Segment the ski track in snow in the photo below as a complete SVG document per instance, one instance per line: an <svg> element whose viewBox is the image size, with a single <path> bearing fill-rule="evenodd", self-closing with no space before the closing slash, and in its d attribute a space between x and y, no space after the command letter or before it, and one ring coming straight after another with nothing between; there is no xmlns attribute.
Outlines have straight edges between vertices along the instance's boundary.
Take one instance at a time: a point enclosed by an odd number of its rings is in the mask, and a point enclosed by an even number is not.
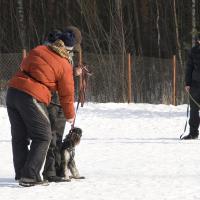
<svg viewBox="0 0 200 200"><path fill-rule="evenodd" d="M2 200L33 200L37 199L48 200L66 199L75 200L178 200L200 200L200 140L183 141L179 140L179 136L183 133L184 126L186 121L186 113L187 105L174 106L168 105L138 104L118 104L112 103L100 104L86 103L83 108L79 108L77 117L76 124L83 129L83 138L76 150L76 162L81 175L85 176L86 180L73 180L69 183L52 183L48 186L36 186L28 188L19 187L13 178L14 174L12 162L12 152L11 145L10 126L5 107L0 107L0 125L1 129L0 144L0 192ZM65 132L66 135L70 127L67 124Z"/></svg>

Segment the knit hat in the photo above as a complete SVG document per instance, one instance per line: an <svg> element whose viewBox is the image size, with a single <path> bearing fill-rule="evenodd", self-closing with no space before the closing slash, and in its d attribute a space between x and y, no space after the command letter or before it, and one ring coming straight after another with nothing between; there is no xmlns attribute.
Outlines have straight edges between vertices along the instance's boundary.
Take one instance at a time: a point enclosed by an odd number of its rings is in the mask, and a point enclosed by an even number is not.
<svg viewBox="0 0 200 200"><path fill-rule="evenodd" d="M80 31L77 27L73 26L67 26L65 30L66 31L70 31L74 33L75 37L75 39L74 50L79 52L81 48L80 43L81 45L82 40L82 36Z"/></svg>
<svg viewBox="0 0 200 200"><path fill-rule="evenodd" d="M66 47L73 47L75 44L75 35L72 31L68 30L67 30L63 31L63 32L59 37L58 39L62 40L64 43Z"/></svg>
<svg viewBox="0 0 200 200"><path fill-rule="evenodd" d="M54 29L48 33L47 38L47 42L52 43L54 42L61 36L62 32L62 31L58 29Z"/></svg>

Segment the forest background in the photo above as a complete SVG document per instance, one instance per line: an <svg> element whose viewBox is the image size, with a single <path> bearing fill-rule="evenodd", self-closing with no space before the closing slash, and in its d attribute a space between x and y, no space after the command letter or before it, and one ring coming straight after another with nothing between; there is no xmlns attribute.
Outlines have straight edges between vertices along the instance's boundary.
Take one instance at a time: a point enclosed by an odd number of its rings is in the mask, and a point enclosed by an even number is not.
<svg viewBox="0 0 200 200"><path fill-rule="evenodd" d="M200 1L196 0L105 0L0 0L0 97L0 104L5 104L6 84L8 80L18 68L22 58L22 51L24 48L27 52L34 47L43 43L48 32L55 28L63 29L70 24L76 26L81 30L83 38L82 45L83 59L94 73L90 78L87 93L87 100L95 102L125 102L131 99L131 102L150 103L181 104L186 102L187 98L184 89L184 71L187 58L187 53L194 43L194 36L200 29ZM174 62L176 66L175 85L173 75L174 71ZM175 86L175 102L173 102L174 94L174 90L173 86ZM129 70L128 65L129 63L131 67ZM131 77L127 74L130 73Z"/></svg>

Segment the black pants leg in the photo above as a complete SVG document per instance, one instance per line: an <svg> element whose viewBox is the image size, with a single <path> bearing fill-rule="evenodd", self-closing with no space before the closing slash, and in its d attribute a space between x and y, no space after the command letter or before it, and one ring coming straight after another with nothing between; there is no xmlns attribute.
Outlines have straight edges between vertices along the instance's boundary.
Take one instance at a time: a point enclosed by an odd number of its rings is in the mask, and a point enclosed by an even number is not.
<svg viewBox="0 0 200 200"><path fill-rule="evenodd" d="M18 180L20 179L21 175L21 171L24 165L25 165L26 159L28 155L29 149L28 150L29 140L27 134L27 130L22 118L21 117L18 111L12 108L8 107L7 108L7 109L11 124L12 143L13 160L15 172L15 179ZM19 154L20 156L17 155Z"/></svg>
<svg viewBox="0 0 200 200"><path fill-rule="evenodd" d="M51 103L48 107L48 111L51 124L52 134L52 138L48 151L47 155L44 169L43 173L44 177L49 178L47 177L59 175L57 172L59 170L61 163L61 154L62 140L64 132L66 121L64 114L62 110L59 106L52 104ZM53 97L53 101L54 103L59 104L58 94L54 94Z"/></svg>
<svg viewBox="0 0 200 200"><path fill-rule="evenodd" d="M56 123L56 140L55 157L55 164L56 174L59 175L61 164L61 154L62 144L63 136L65 128L66 122L66 118L65 118L63 110L60 107L60 111L59 109Z"/></svg>
<svg viewBox="0 0 200 200"><path fill-rule="evenodd" d="M190 129L190 134L194 136L198 135L199 133L198 129L199 129L200 118L199 117L199 108L194 101L190 98L190 117L189 121ZM200 88L196 87L192 87L190 90L190 93L191 95L198 104L200 103Z"/></svg>
<svg viewBox="0 0 200 200"><path fill-rule="evenodd" d="M13 159L16 172L17 174L20 169L21 174L19 176L33 179L37 181L41 181L40 171L44 162L50 142L51 138L51 129L50 124L45 105L39 103L31 96L25 93L15 89L9 88L7 93L7 97L6 101L7 105L8 113L11 125L12 142L13 154ZM30 138L31 140L30 150L28 152L28 146L27 139ZM19 144L23 144L20 149Z"/></svg>

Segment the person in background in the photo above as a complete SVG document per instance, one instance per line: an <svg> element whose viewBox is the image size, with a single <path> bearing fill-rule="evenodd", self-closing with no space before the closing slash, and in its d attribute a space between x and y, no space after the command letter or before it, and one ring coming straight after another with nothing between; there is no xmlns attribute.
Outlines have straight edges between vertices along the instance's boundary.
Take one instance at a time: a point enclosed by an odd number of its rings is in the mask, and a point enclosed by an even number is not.
<svg viewBox="0 0 200 200"><path fill-rule="evenodd" d="M9 82L6 100L7 110L11 126L13 160L15 172L15 179L18 180L21 186L33 186L44 182L40 174L43 165L45 160L50 143L52 138L51 125L47 108L51 100L51 95L53 91L58 91L59 100L67 122L72 123L75 117L74 100L74 90L73 69L70 60L68 47L72 48L75 43L75 34L71 31L64 31L54 43L47 45L40 45L30 51L28 56L24 58L20 66L20 70L13 76ZM31 142L29 149L29 138Z"/></svg>
<svg viewBox="0 0 200 200"><path fill-rule="evenodd" d="M58 105L60 104L57 92L53 92L52 97L51 104L47 107L49 115L50 123L51 121L52 138L48 151L44 168L43 173L44 179L48 180L50 182L60 182L67 181L60 176L61 161L61 157L62 141L66 123L66 120L64 116L63 109ZM68 48L70 60L70 62L73 66L73 51L79 51L80 49L80 44L82 39L80 30L76 27L72 26L68 26L64 31L71 31L75 36L75 43L73 48ZM58 29L55 29L49 33L45 42L46 46L56 41L57 37L58 38L62 32ZM74 67L74 76L79 76L82 72L81 68L77 67Z"/></svg>
<svg viewBox="0 0 200 200"><path fill-rule="evenodd" d="M199 134L199 124L200 120L199 116L199 112L200 96L200 34L197 34L195 39L196 43L194 47L192 47L189 53L186 67L185 80L185 88L186 92L190 94L190 114L189 123L190 129L189 134L181 138L181 139L185 140L192 139L197 139Z"/></svg>

